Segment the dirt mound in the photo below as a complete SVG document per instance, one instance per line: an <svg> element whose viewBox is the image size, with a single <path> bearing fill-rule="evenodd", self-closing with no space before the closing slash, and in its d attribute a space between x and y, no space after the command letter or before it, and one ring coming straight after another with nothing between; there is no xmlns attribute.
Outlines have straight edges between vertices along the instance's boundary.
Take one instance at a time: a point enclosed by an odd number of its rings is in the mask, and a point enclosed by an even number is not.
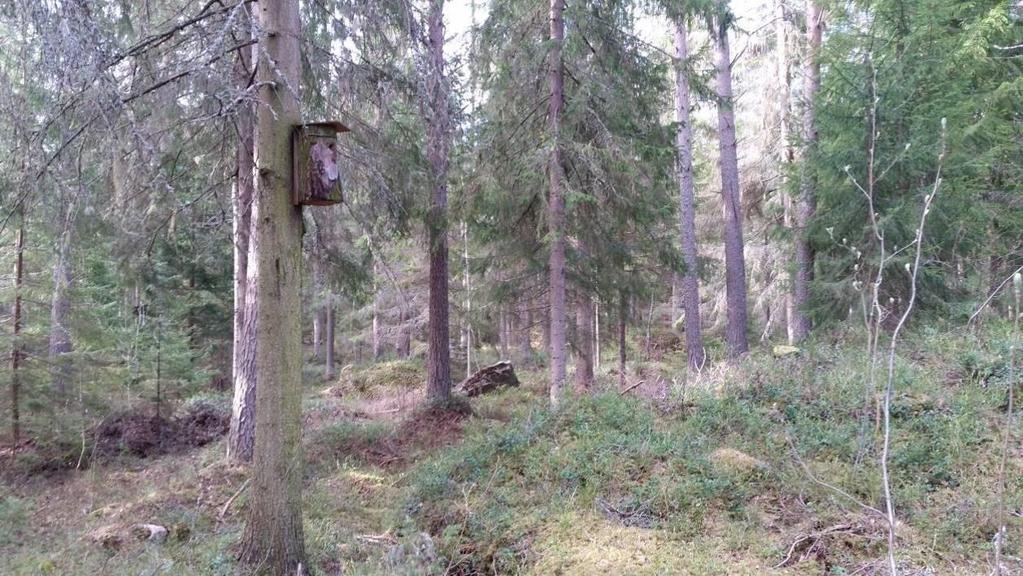
<svg viewBox="0 0 1023 576"><path fill-rule="evenodd" d="M199 402L190 405L179 415L172 418L158 416L147 408L127 410L112 415L99 424L89 435L95 439L95 451L97 455L110 456L126 453L140 457L146 457L180 451L205 445L216 440L228 432L230 415L210 403Z"/></svg>
<svg viewBox="0 0 1023 576"><path fill-rule="evenodd" d="M375 438L351 438L343 448L343 452L380 467L393 470L404 468L413 463L420 457L457 441L462 436L464 421L470 414L467 403L453 401L448 405L426 408L413 412L388 434Z"/></svg>

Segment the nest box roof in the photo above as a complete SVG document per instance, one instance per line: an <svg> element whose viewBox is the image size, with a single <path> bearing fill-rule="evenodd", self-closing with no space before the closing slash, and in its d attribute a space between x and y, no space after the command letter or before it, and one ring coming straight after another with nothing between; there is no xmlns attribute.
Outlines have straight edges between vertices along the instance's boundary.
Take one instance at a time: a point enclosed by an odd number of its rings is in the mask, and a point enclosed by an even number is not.
<svg viewBox="0 0 1023 576"><path fill-rule="evenodd" d="M348 127L342 123L338 121L323 121L319 122L312 122L303 124L302 126L307 127L323 127L330 128L340 133L351 131Z"/></svg>

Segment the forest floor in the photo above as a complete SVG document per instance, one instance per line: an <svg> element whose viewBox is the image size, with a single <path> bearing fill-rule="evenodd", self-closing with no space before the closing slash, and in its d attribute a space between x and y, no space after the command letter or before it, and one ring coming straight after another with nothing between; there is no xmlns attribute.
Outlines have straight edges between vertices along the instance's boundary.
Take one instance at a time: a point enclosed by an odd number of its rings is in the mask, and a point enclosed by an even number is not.
<svg viewBox="0 0 1023 576"><path fill-rule="evenodd" d="M682 384L679 352L654 352L649 360L630 365L630 382L644 384L621 394L613 370L600 371L596 392L569 399L557 414L547 410L544 372L519 367L523 385L431 410L417 410L421 367L413 361L344 368L338 383L325 383L310 374L305 407L305 534L311 565L323 574L541 574L842 575L884 573L885 524L870 508L882 507L877 461L877 398L865 396L864 342L849 334L833 333L796 355L778 358L761 349L736 366L722 365ZM1013 371L1006 355L1008 336L995 330L982 336L931 332L908 338L897 367L892 464L903 574L992 574L992 541L1000 521L1009 522L1003 574L1023 574L1023 450L1019 419L1005 444L1005 391ZM87 469L50 472L46 477L0 473L0 574L233 574L246 503L247 469L224 463L222 439L206 445L143 458L127 455L96 460ZM168 534L162 542L139 540L135 524L166 526ZM1003 458L1008 489L999 493Z"/></svg>

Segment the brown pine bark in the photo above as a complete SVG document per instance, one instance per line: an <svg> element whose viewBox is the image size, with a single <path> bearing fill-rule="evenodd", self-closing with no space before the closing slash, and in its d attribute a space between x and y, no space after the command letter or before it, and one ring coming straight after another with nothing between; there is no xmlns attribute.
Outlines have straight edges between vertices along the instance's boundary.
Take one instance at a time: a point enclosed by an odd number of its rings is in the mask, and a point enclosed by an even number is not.
<svg viewBox="0 0 1023 576"><path fill-rule="evenodd" d="M680 241L685 269L680 276L678 290L684 315L684 328L688 365L691 370L701 370L705 360L702 338L702 325L700 309L697 238L695 224L695 198L692 159L692 127L690 119L690 90L686 65L689 55L686 25L680 18L675 24L676 67L675 72L675 109L677 126L676 135L677 163L676 168L679 185L679 209Z"/></svg>
<svg viewBox="0 0 1023 576"><path fill-rule="evenodd" d="M564 43L564 0L550 0L550 40L552 45L549 78L550 83L549 124L550 136L552 143L549 161L550 191L548 202L548 221L550 241L549 272L550 324L550 358L551 366L550 401L553 409L559 406L566 375L566 296L565 273L566 260L565 251L565 203L562 192L564 175L560 137L560 125L564 95L564 67L562 57L562 47Z"/></svg>
<svg viewBox="0 0 1023 576"><path fill-rule="evenodd" d="M575 387L578 392L584 392L592 386L594 378L593 353L593 313L592 302L589 294L582 290L576 290L576 355Z"/></svg>
<svg viewBox="0 0 1023 576"><path fill-rule="evenodd" d="M719 157L722 191L725 253L727 317L726 338L728 356L733 360L748 352L747 327L747 292L745 272L741 195L739 180L734 112L734 103L731 80L731 61L728 37L728 21L730 17L726 0L720 0L713 16L711 29L714 46L715 79L718 119Z"/></svg>
<svg viewBox="0 0 1023 576"><path fill-rule="evenodd" d="M429 313L427 394L431 402L443 402L449 398L451 386L449 323L449 295L447 225L447 175L449 163L449 87L444 74L444 45L443 0L431 0L428 18L429 50L429 70L427 76L427 88L429 100L429 115L427 125L427 152L432 174L432 200L428 219L430 263L429 280Z"/></svg>
<svg viewBox="0 0 1023 576"><path fill-rule="evenodd" d="M816 207L813 178L805 166L800 183L800 192L795 211L795 276L793 286L793 313L791 323L790 338L795 343L801 342L809 334L811 323L806 310L809 300L809 285L812 279L814 256L807 235L807 226L814 214ZM803 139L806 147L803 158L804 165L810 160L818 138L815 114L815 100L821 86L819 53L822 39L823 12L819 3L814 0L808 0L806 4L807 29L806 33L807 55L804 60L805 96L802 121Z"/></svg>
<svg viewBox="0 0 1023 576"><path fill-rule="evenodd" d="M262 56L257 65L260 104L256 110L255 147L255 179L250 266L257 280L258 297L255 301L257 354L256 428L247 520L239 560L258 571L269 574L303 574L306 565L302 526L301 385L302 356L301 341L302 224L301 209L292 205L289 187L291 165L290 140L293 127L300 122L298 92L300 85L300 28L298 0L261 0L254 8L260 34L257 48Z"/></svg>
<svg viewBox="0 0 1023 576"><path fill-rule="evenodd" d="M254 442L256 370L256 327L255 304L257 291L256 278L249 274L250 240L252 226L253 176L253 111L250 104L241 104L235 120L237 136L236 165L237 171L232 200L233 224L234 300L232 366L233 394L232 412L227 445L227 455L230 460L251 461ZM252 63L251 52L239 49L235 67L235 80L239 89L245 89L249 81Z"/></svg>
<svg viewBox="0 0 1023 576"><path fill-rule="evenodd" d="M24 241L24 216L21 215L18 229L15 232L14 301L12 315L13 324L12 329L12 346L10 358L11 372L10 388L11 402L11 430L13 443L17 445L20 439L20 362L22 354L21 348L22 306L22 289L24 273L23 261Z"/></svg>

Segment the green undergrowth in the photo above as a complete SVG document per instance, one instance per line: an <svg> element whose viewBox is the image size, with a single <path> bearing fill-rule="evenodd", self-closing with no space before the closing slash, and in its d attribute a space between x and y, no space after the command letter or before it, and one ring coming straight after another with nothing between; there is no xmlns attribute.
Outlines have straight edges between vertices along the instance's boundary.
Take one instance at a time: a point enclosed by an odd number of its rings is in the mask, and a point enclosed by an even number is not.
<svg viewBox="0 0 1023 576"><path fill-rule="evenodd" d="M622 395L612 385L581 397L568 397L558 412L548 410L544 372L520 370L523 386L401 416L392 414L376 393L385 383L335 396L310 387L306 404L304 505L307 548L311 564L322 574L660 574L724 575L876 573L884 556L885 523L872 509L883 509L878 457L881 442L878 392L885 376L882 363L872 390L863 340L851 334L835 331L791 357L773 358L765 348L733 366L718 364L697 378L687 378L672 354L635 368L666 376L666 396L639 388ZM1014 372L1009 363L1010 332L996 326L979 335L921 331L905 339L896 363L892 419L891 465L899 538L899 560L907 574L988 574L995 530L1003 519L1009 523L1005 557L1019 558L1023 536L1023 457L1019 419L1012 431L1006 462L1007 491L999 496L1007 388ZM221 518L222 505L241 487L247 472L223 465L221 444L142 462L120 461L50 486L21 487L0 499L0 574L231 574L248 501L245 491ZM88 535L116 521L152 521L189 527L188 536L161 545L134 543L115 549L100 548ZM393 373L390 363L352 373Z"/></svg>
<svg viewBox="0 0 1023 576"><path fill-rule="evenodd" d="M879 395L867 387L866 360L856 341L846 342L838 334L839 344L812 346L799 357L778 359L757 352L739 367L706 376L705 381L672 388L670 400L657 406L644 399L607 392L571 400L556 414L537 402L508 421L475 418L466 426L464 442L412 469L404 509L406 528L434 535L442 558L463 573L580 573L596 567L653 573L731 574L771 567L784 558L789 544L803 535L839 526L836 535L823 538L815 553L792 569L839 574L858 570L884 555L882 519L867 508L884 509L877 457L880 449ZM1008 373L1007 336L957 337L930 333L911 340L897 361L891 463L902 560L907 566L926 567L942 561L966 573L980 573L999 520L997 469L1001 458L1003 410ZM1023 525L1011 512L1023 508L1022 464L1017 449L1009 455L1005 501L1011 533L1019 534ZM623 548L621 566L602 556L601 537ZM679 550L705 551L691 558ZM719 532L742 534L734 538L716 536Z"/></svg>

